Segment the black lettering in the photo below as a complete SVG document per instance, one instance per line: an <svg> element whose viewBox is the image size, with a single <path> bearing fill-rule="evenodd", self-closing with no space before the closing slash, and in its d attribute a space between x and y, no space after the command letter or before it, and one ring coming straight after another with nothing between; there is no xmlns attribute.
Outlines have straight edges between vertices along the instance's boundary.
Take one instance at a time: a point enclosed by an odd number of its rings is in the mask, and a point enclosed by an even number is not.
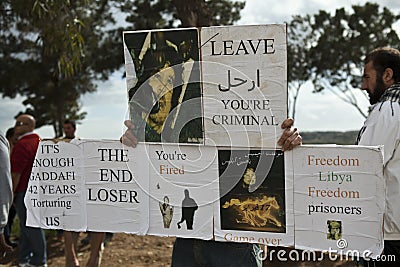
<svg viewBox="0 0 400 267"><path fill-rule="evenodd" d="M224 48L224 55L234 55L234 51L232 50L233 46L233 41L231 40L225 40L224 42L223 40ZM231 45L229 46L228 47L228 42ZM228 54L228 50L230 51Z"/></svg>
<svg viewBox="0 0 400 267"><path fill-rule="evenodd" d="M211 50L211 55L220 55L223 53L221 52L217 54L215 52L215 42L217 41L211 41L211 48L212 52Z"/></svg>
<svg viewBox="0 0 400 267"><path fill-rule="evenodd" d="M240 40L240 42L236 52L236 55L239 55L239 51L244 51L245 56L246 55L250 53L248 52L244 43L243 40Z"/></svg>

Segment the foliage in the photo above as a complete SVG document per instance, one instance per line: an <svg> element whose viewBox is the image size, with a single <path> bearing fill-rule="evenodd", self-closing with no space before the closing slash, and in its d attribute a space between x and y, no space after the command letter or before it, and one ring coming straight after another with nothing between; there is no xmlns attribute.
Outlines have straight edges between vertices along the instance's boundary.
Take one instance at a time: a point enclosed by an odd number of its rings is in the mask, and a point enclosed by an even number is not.
<svg viewBox="0 0 400 267"><path fill-rule="evenodd" d="M296 112L296 105L298 96L302 87L311 77L311 59L309 55L309 50L315 41L310 24L310 16L307 15L303 17L296 15L298 16L293 16L292 20L288 25L288 45L287 49L288 59L289 102L289 117L295 118Z"/></svg>
<svg viewBox="0 0 400 267"><path fill-rule="evenodd" d="M0 93L4 97L15 98L18 94L27 97L23 102L27 109L21 113L28 113L34 115L37 121L37 127L52 125L56 136L62 135L62 121L66 118L77 120L83 120L86 114L81 112L80 95L96 91L95 81L99 79L107 79L109 74L123 66L122 27L116 28L115 14L126 15L127 29L145 29L184 26L231 24L240 18L240 11L244 6L244 2L205 0L186 1L180 0L137 0L133 1L113 0L61 0L57 1L47 0L2 0L0 4Z"/></svg>
<svg viewBox="0 0 400 267"><path fill-rule="evenodd" d="M80 120L85 117L85 113L80 111L79 99L82 94L95 91L95 85L92 78L107 78L108 73L120 66L120 63L116 64L116 60L111 60L115 64L101 65L103 58L96 55L107 52L101 50L109 44L102 29L107 23L111 22L107 5L107 1L76 1L15 0L11 1L3 1L1 5L2 15L0 37L2 41L0 45L0 91L4 97L14 97L19 94L27 98L22 102L27 108L23 113L28 113L34 115L37 121L37 126L52 125L56 136L60 136L62 132L62 121L66 118Z"/></svg>
<svg viewBox="0 0 400 267"><path fill-rule="evenodd" d="M214 25L230 25L240 19L240 11L244 8L245 2L225 0L161 0L154 1L140 0L126 1L120 6L121 11L129 14L126 21L132 24L135 29L171 28L176 27L207 26Z"/></svg>
<svg viewBox="0 0 400 267"><path fill-rule="evenodd" d="M367 53L377 47L384 46L398 47L399 38L392 26L400 19L400 15L396 15L386 8L380 8L378 4L367 3L363 5L353 5L350 13L343 8L336 9L332 14L322 10L313 15L295 16L288 25L288 76L292 115L294 117L297 96L305 81L311 80L314 86L314 92L320 92L324 90L329 90L342 100L352 105L366 118L366 111L362 110L353 92L355 88L360 88L363 63L363 59Z"/></svg>
<svg viewBox="0 0 400 267"><path fill-rule="evenodd" d="M399 20L400 16L394 14L387 8L380 9L378 4L367 3L363 6L352 5L352 12L348 12L343 8L337 9L333 15L321 10L318 14L314 15L311 25L314 34L317 38L317 43L310 49L310 58L312 59L313 81L315 87L315 91L319 92L326 89L330 90L343 100L356 107L361 114L366 117L366 112L361 110L353 93L354 88L360 88L361 84L361 77L363 65L363 59L367 53L377 47L384 46L388 46L397 47L399 43L399 38L392 26Z"/></svg>

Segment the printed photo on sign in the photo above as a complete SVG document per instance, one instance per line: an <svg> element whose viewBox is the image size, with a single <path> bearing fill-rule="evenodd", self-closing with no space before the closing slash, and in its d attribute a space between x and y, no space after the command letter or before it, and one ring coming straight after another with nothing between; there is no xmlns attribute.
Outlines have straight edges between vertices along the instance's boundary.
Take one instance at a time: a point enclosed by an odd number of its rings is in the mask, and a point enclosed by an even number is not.
<svg viewBox="0 0 400 267"><path fill-rule="evenodd" d="M219 150L218 154L219 158L219 172L220 204L221 230L235 230L286 233L285 194L284 157L282 150L253 150L249 151L243 150Z"/></svg>
<svg viewBox="0 0 400 267"><path fill-rule="evenodd" d="M187 29L183 30L171 30L124 32L124 48L127 78L127 86L129 102L130 117L135 126L135 133L139 140L149 142L184 143L203 143L201 92L199 58L198 33L196 29Z"/></svg>
<svg viewBox="0 0 400 267"><path fill-rule="evenodd" d="M160 145L150 144L148 154L150 164L149 173L150 177L149 182L150 210L149 229L148 234L167 236L187 237L205 239L213 239L213 216L214 202L218 200L218 174L217 151L216 147L177 145Z"/></svg>

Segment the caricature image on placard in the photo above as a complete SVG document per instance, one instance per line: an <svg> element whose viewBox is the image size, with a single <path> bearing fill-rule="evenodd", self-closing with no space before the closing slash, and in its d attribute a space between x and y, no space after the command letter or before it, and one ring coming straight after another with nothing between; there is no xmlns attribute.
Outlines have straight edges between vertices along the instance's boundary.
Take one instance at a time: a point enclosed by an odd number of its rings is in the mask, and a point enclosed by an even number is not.
<svg viewBox="0 0 400 267"><path fill-rule="evenodd" d="M193 230L193 226L194 218L195 213L198 208L197 204L194 199L189 196L189 191L190 190L186 189L184 191L185 197L182 202L182 215L181 220L177 223L178 229L181 229L181 223L185 222L186 220L186 225L188 230Z"/></svg>
<svg viewBox="0 0 400 267"><path fill-rule="evenodd" d="M220 204L221 230L228 230L262 231L266 232L285 233L286 229L285 200L285 188L284 159L282 151L278 150L254 150L250 151L242 150L219 150L220 196ZM265 171L269 165L269 171ZM239 177L237 173L243 173Z"/></svg>
<svg viewBox="0 0 400 267"><path fill-rule="evenodd" d="M334 240L340 240L342 237L342 225L341 221L332 220L328 220L327 223L328 228L327 239Z"/></svg>
<svg viewBox="0 0 400 267"><path fill-rule="evenodd" d="M173 216L173 207L169 205L169 200L168 196L164 196L163 202L159 202L159 205L163 221L164 228L170 228L170 226Z"/></svg>
<svg viewBox="0 0 400 267"><path fill-rule="evenodd" d="M182 143L203 143L202 113L198 39L197 29L187 29L183 30L168 30L128 32L124 33L125 55L126 64L130 64L134 66L127 69L127 86L131 119L135 126L135 134L140 141L153 142Z"/></svg>

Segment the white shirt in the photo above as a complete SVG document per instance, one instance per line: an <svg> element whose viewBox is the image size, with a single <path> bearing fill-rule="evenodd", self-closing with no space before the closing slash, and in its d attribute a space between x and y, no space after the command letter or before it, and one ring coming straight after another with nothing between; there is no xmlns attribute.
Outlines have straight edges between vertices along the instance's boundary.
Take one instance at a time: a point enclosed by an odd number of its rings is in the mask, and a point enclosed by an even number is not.
<svg viewBox="0 0 400 267"><path fill-rule="evenodd" d="M400 240L400 150L399 146L400 140L400 103L387 101L385 102L380 102L376 104L366 120L363 127L360 132L359 141L358 145L384 145L384 177L386 185L386 210L384 216L384 240Z"/></svg>

